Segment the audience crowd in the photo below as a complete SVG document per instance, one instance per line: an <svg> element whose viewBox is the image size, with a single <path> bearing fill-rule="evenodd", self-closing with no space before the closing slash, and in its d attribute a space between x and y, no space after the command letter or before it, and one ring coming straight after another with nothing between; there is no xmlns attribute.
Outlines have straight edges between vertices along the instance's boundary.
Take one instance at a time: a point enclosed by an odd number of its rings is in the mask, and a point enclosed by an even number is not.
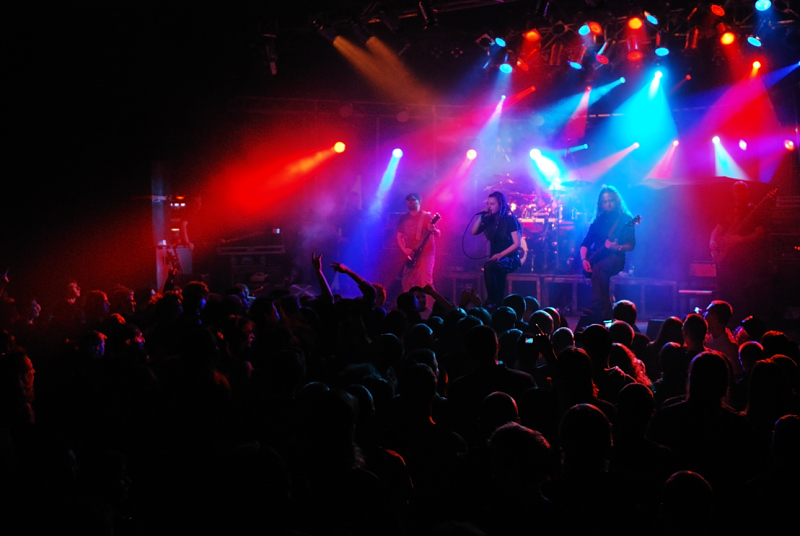
<svg viewBox="0 0 800 536"><path fill-rule="evenodd" d="M413 289L388 304L383 286L369 283L340 262L329 266L358 285L359 297L345 298L331 293L319 254L310 257L320 295L299 298L280 287L255 298L244 284L213 292L203 281L139 292L123 287L85 292L72 280L62 302L40 306L29 291L0 280L0 479L4 533L137 536L186 534L251 535L447 535L620 534L624 535L797 534L800 529L800 354L796 340L753 316L731 331L731 305L716 299L703 311L667 318L652 341L637 328L636 307L630 300L616 303L613 323L574 327L558 310L531 297L510 294L497 309L487 310L473 290L453 304L430 287ZM432 311L425 310L426 294L436 300Z"/></svg>

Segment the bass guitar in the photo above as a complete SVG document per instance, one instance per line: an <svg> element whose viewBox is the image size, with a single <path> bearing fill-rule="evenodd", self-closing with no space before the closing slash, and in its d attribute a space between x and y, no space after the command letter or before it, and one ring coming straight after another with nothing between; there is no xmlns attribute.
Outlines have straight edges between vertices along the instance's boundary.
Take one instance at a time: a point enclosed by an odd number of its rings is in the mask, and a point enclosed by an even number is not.
<svg viewBox="0 0 800 536"><path fill-rule="evenodd" d="M766 194L766 196L744 217L735 225L730 229L716 238L716 244L710 248L710 252L712 259L715 263L721 263L725 258L729 249L729 244L726 244L726 239L740 234L742 230L750 225L753 219L766 205L768 201L773 200L779 190L776 188Z"/></svg>
<svg viewBox="0 0 800 536"><path fill-rule="evenodd" d="M426 230L426 232L417 248L412 253L408 255L404 265L411 270L416 267L422 254L424 248L432 233L430 230ZM436 213L433 217L430 224L435 225L441 218L440 214Z"/></svg>
<svg viewBox="0 0 800 536"><path fill-rule="evenodd" d="M592 266L604 259L613 252L604 245L596 249L589 251L586 258ZM627 222L622 228L637 226L641 220L641 216L637 215ZM617 229L616 224L611 230L607 238L610 240L615 236ZM582 270L585 277L590 278L592 273Z"/></svg>

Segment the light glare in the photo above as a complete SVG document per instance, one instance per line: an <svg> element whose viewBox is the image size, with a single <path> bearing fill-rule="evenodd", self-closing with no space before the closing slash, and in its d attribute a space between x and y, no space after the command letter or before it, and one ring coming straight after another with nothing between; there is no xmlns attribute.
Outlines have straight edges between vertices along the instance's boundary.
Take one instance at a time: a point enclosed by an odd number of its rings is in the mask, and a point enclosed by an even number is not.
<svg viewBox="0 0 800 536"><path fill-rule="evenodd" d="M402 158L403 154L403 153L402 149L398 148L397 148L392 151L392 156L395 158Z"/></svg>
<svg viewBox="0 0 800 536"><path fill-rule="evenodd" d="M336 142L334 146L334 151L337 153L343 153L346 147L344 143L342 142Z"/></svg>

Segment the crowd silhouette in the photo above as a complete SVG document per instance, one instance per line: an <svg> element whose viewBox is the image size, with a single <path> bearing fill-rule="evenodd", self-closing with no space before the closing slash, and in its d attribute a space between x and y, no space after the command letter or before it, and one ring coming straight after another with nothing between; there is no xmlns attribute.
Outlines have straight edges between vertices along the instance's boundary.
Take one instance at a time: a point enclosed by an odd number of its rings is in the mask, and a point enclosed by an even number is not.
<svg viewBox="0 0 800 536"><path fill-rule="evenodd" d="M18 289L4 277L0 323L0 479L5 534L140 535L210 533L222 535L364 535L681 534L797 534L800 508L800 356L795 333L781 331L756 316L730 327L731 305L718 299L705 310L666 318L653 341L638 330L635 303L618 301L612 324L572 328L560 311L529 296L509 295L490 314L472 290L454 304L430 287L416 288L385 304L386 291L339 262L329 266L358 285L360 295L349 299L331 293L320 256L312 253L311 265L321 292L301 299L280 288L254 298L244 284L218 291L199 281L162 290L117 288L82 293L77 281L66 282L62 301L39 305L31 289ZM436 301L432 311L424 310L426 295Z"/></svg>

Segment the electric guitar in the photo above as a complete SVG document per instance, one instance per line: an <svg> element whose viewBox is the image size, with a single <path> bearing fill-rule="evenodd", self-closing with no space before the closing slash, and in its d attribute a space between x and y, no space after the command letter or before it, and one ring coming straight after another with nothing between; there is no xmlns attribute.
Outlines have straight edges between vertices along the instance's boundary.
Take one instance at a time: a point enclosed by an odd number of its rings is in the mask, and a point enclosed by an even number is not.
<svg viewBox="0 0 800 536"><path fill-rule="evenodd" d="M767 202L776 196L778 189L776 188L766 194L766 196L743 218L734 226L716 239L716 247L709 248L713 262L719 263L724 260L729 250L730 245L726 245L726 239L740 234L741 230L751 224L752 220L764 207Z"/></svg>
<svg viewBox="0 0 800 536"><path fill-rule="evenodd" d="M613 252L604 245L596 249L589 251L586 258L592 266L604 259ZM641 216L637 215L625 224L622 228L638 225L641 220ZM607 238L610 240L617 230L616 224L611 230ZM590 278L592 273L582 270L585 277Z"/></svg>
<svg viewBox="0 0 800 536"><path fill-rule="evenodd" d="M430 230L426 230L426 232L417 248L412 253L408 255L404 265L411 270L416 267L421 257L422 252L427 242L432 234ZM436 213L433 217L430 223L431 225L435 225L441 218L440 214Z"/></svg>

